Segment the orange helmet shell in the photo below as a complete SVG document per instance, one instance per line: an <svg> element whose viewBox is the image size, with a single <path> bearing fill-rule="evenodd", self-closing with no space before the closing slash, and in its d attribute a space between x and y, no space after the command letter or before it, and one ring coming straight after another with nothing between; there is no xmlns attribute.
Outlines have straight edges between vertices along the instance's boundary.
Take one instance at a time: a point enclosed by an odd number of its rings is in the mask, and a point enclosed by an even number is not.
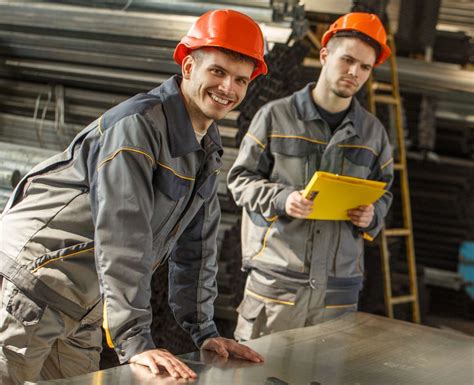
<svg viewBox="0 0 474 385"><path fill-rule="evenodd" d="M390 48L387 44L387 36L383 25L378 17L374 14L356 12L347 14L337 19L323 35L321 43L322 47L325 47L330 39L339 31L356 31L369 37L380 45L381 49L378 58L376 59L375 66L382 64L392 53Z"/></svg>
<svg viewBox="0 0 474 385"><path fill-rule="evenodd" d="M204 47L219 47L231 50L240 53L256 60L257 64L251 76L252 79L261 74L266 74L268 70L264 60L264 38L261 30L257 23L247 15L233 10L226 9L224 10L216 10L207 12L199 17L193 24L187 33L176 46L173 57L176 63L180 65L185 57L193 50Z"/></svg>

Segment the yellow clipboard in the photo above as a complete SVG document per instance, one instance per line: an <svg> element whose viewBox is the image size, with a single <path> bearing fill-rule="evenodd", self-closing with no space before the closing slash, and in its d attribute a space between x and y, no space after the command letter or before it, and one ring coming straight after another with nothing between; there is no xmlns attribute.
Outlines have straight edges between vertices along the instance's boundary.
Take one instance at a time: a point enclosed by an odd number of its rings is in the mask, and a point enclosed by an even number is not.
<svg viewBox="0 0 474 385"><path fill-rule="evenodd" d="M367 205L371 204L381 197L385 192L386 183L382 182L352 177L344 176L326 172L316 171L303 193L303 197L314 201L312 213L306 219L331 220L348 220L347 210L355 208L362 205Z"/></svg>

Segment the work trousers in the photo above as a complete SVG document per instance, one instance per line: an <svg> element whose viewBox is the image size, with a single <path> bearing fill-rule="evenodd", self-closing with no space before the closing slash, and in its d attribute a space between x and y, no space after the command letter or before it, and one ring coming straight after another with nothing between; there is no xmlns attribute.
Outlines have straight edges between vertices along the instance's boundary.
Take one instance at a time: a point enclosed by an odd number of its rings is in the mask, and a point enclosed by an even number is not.
<svg viewBox="0 0 474 385"><path fill-rule="evenodd" d="M294 293L288 292L282 295L280 289L278 295L269 290L264 293L256 283L251 272L248 276L243 300L238 309L239 314L236 329L233 336L239 341L245 341L281 331L315 325L338 317L348 312L357 311L359 286L315 289L308 286L302 286L296 289Z"/></svg>
<svg viewBox="0 0 474 385"><path fill-rule="evenodd" d="M8 281L3 280L2 302L0 312L0 383L17 385L27 381L49 380L69 377L88 373L99 369L100 353L102 349L101 342L102 303L98 303L81 321L76 321L66 315L47 306L40 306L27 297Z"/></svg>

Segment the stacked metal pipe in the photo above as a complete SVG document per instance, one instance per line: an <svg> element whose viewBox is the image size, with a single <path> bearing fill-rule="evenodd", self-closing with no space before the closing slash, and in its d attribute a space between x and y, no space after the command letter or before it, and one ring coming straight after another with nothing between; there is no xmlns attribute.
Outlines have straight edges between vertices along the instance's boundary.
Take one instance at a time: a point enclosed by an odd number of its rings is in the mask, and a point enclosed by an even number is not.
<svg viewBox="0 0 474 385"><path fill-rule="evenodd" d="M223 7L233 9L244 13L260 22L271 22L277 20L281 20L286 17L291 16L299 10L298 1L292 0L213 0L204 1L188 0L95 0L53 0L52 2L75 5L90 6L98 8L108 8L126 10L151 11L165 13L191 15L201 14L208 11L223 8Z"/></svg>
<svg viewBox="0 0 474 385"><path fill-rule="evenodd" d="M466 31L472 38L474 35L474 5L472 1L454 0L442 0L439 15L437 28L438 30L461 31Z"/></svg>
<svg viewBox="0 0 474 385"><path fill-rule="evenodd" d="M309 51L309 46L303 41L299 41L291 45L276 44L273 50L267 55L269 67L269 76L258 78L250 84L247 96L240 106L241 113L238 119L239 133L239 141L243 138L254 115L262 106L270 101L287 96L291 94L298 89L298 79L300 75L301 68L301 64Z"/></svg>
<svg viewBox="0 0 474 385"><path fill-rule="evenodd" d="M446 157L428 158L412 153L409 156L409 176L410 180L414 233L417 261L427 266L457 271L459 246L462 242L474 238L474 162Z"/></svg>
<svg viewBox="0 0 474 385"><path fill-rule="evenodd" d="M41 149L33 147L17 145L9 143L0 142L0 212L2 211L13 189L23 176L34 166L39 163L48 158L56 153L56 151Z"/></svg>
<svg viewBox="0 0 474 385"><path fill-rule="evenodd" d="M0 5L0 30L1 46L0 75L11 77L19 76L23 79L50 81L64 85L78 85L100 89L134 92L150 88L160 84L172 74L180 71L172 59L172 51L176 44L189 28L195 17L171 14L164 14L75 6L42 2L16 2L12 3L2 1ZM293 32L290 22L262 25L269 47L276 43L287 43Z"/></svg>

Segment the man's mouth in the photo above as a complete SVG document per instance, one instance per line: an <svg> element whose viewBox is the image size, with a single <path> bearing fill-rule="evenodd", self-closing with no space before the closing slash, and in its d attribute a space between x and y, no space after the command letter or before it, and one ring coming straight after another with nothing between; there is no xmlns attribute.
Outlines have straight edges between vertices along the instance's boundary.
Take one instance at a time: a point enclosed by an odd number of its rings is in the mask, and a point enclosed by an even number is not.
<svg viewBox="0 0 474 385"><path fill-rule="evenodd" d="M341 80L349 84L354 87L357 87L358 86L357 83L349 79L344 79L344 78Z"/></svg>
<svg viewBox="0 0 474 385"><path fill-rule="evenodd" d="M216 94L209 92L209 96L210 96L212 100L224 106L227 106L232 100L225 98L221 96L217 96Z"/></svg>

